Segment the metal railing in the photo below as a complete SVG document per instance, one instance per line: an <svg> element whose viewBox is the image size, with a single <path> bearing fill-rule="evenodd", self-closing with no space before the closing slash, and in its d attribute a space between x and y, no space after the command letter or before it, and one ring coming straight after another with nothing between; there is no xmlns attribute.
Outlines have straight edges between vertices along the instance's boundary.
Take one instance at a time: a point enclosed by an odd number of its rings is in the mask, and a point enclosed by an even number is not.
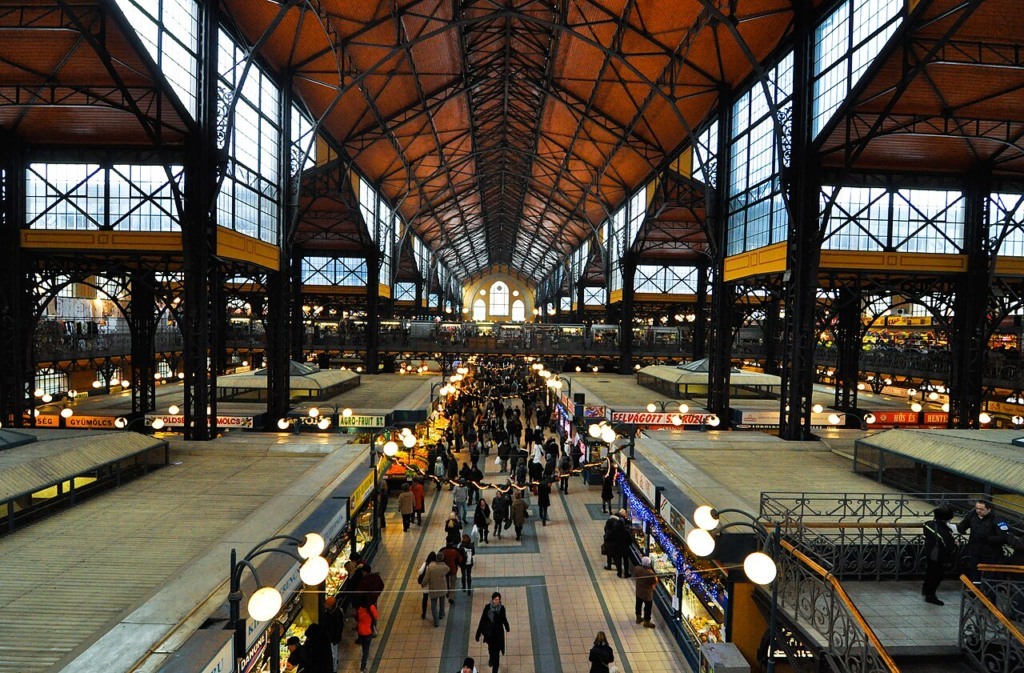
<svg viewBox="0 0 1024 673"><path fill-rule="evenodd" d="M131 334L119 332L86 337L70 336L42 336L34 341L34 354L37 361L87 359L114 356L126 356L131 354ZM154 338L154 352L180 351L183 347L183 340L179 331L157 332Z"/></svg>
<svg viewBox="0 0 1024 673"><path fill-rule="evenodd" d="M761 492L759 509L760 516L771 520L792 521L803 524L812 523L922 523L931 519L934 508L940 505L952 507L955 515L964 515L971 510L978 493L850 493L818 492ZM1017 501L993 495L997 516L1017 532L1024 531L1024 512Z"/></svg>
<svg viewBox="0 0 1024 673"><path fill-rule="evenodd" d="M823 655L833 673L898 673L899 669L863 616L832 573L783 539L778 560L778 608L794 622L818 635L823 643Z"/></svg>
<svg viewBox="0 0 1024 673"><path fill-rule="evenodd" d="M998 577L985 577L977 584L973 583L965 576L961 576L963 591L961 605L959 646L969 661L978 668L989 673L1018 673L1024 669L1024 567L980 565L979 570L999 573Z"/></svg>

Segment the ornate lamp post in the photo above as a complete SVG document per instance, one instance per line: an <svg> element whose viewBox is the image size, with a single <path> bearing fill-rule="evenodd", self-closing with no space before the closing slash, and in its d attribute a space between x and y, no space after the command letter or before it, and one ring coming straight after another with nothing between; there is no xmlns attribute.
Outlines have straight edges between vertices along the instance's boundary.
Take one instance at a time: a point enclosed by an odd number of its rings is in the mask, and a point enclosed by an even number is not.
<svg viewBox="0 0 1024 673"><path fill-rule="evenodd" d="M761 521L755 516L743 510L733 508L720 510L720 511L706 505L696 508L692 519L697 527L688 533L685 541L691 552L700 557L710 556L715 550L716 542L713 533L720 534L731 528L744 527L752 529L765 539L764 550L753 552L746 557L743 563L744 572L751 581L762 586L771 584L771 603L769 620L768 657L766 669L769 673L774 673L775 665L775 636L777 628L778 592L778 554L781 536L781 525L776 523L773 531L769 532ZM721 514L737 514L749 519L744 521L731 522L723 526L719 525Z"/></svg>

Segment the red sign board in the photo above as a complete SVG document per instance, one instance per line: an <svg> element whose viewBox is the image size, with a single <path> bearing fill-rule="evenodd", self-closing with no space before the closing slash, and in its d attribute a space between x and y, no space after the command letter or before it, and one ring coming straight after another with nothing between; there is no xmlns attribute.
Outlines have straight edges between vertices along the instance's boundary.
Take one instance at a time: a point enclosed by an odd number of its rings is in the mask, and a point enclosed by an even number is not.
<svg viewBox="0 0 1024 673"><path fill-rule="evenodd" d="M947 412L915 412L910 410L902 411L871 411L876 421L867 427L890 427L894 426L909 427L943 427L947 425L948 416Z"/></svg>

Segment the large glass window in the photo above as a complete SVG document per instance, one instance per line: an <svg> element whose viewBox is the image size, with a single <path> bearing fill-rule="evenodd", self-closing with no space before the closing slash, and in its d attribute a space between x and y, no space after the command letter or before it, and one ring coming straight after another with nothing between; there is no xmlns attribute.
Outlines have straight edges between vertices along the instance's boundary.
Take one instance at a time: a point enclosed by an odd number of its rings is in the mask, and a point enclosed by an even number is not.
<svg viewBox="0 0 1024 673"><path fill-rule="evenodd" d="M116 0L117 4L155 62L169 85L194 118L196 113L198 60L198 3L194 0Z"/></svg>
<svg viewBox="0 0 1024 673"><path fill-rule="evenodd" d="M176 231L181 228L167 170L161 166L130 164L118 164L108 167L92 164L35 163L28 166L26 182L26 221L29 228L62 230L113 229L132 231ZM183 171L182 166L170 166L171 178L181 187Z"/></svg>
<svg viewBox="0 0 1024 673"><path fill-rule="evenodd" d="M367 281L367 273L366 260L362 258L322 257L303 257L302 262L302 284L308 285L347 286L365 286Z"/></svg>
<svg viewBox="0 0 1024 673"><path fill-rule="evenodd" d="M790 133L788 122L792 109L792 80L793 56L790 52L774 67L768 70L768 92L778 110L779 119L775 119L761 83L756 84L739 96L732 109L732 137L730 141L730 161L728 181L728 213L727 254L736 254L787 240L788 217L782 195L781 170L787 158L782 155L776 123L782 127L783 133Z"/></svg>
<svg viewBox="0 0 1024 673"><path fill-rule="evenodd" d="M492 316L509 316L509 288L504 282L498 281L493 284L489 290L490 312Z"/></svg>
<svg viewBox="0 0 1024 673"><path fill-rule="evenodd" d="M963 250L964 209L963 194L955 191L929 190L889 190L882 188L824 186L822 192L823 207L827 200L833 200L823 245L824 249L875 251L886 250L915 253L959 254Z"/></svg>
<svg viewBox="0 0 1024 673"><path fill-rule="evenodd" d="M313 130L314 126L311 120L298 106L293 104L291 112L291 136L292 144L291 171L293 176L298 173L301 159L305 155L305 161L301 167L305 170L315 167L317 158L317 145Z"/></svg>
<svg viewBox="0 0 1024 673"><path fill-rule="evenodd" d="M219 34L218 52L219 92L224 101L235 100L234 117L230 137L226 138L229 160L218 201L219 225L268 243L277 244L279 236L278 217L279 183L279 158L281 150L280 90L260 66L254 63L246 70L247 53L223 29ZM228 111L226 106L219 111L218 125L225 129L227 124L223 116Z"/></svg>
<svg viewBox="0 0 1024 673"><path fill-rule="evenodd" d="M36 371L35 380L36 390L41 390L43 394L55 395L58 393L68 390L68 377L67 373L52 369L44 368Z"/></svg>
<svg viewBox="0 0 1024 673"><path fill-rule="evenodd" d="M717 157L719 125L717 119L700 133L693 147L691 171L694 178L708 185L715 186L717 182Z"/></svg>
<svg viewBox="0 0 1024 673"><path fill-rule="evenodd" d="M485 321L487 318L487 307L484 300L478 298L473 303L473 311L472 313L474 321Z"/></svg>
<svg viewBox="0 0 1024 673"><path fill-rule="evenodd" d="M637 265L636 272L635 293L675 294L696 294L697 271L695 267L652 265Z"/></svg>
<svg viewBox="0 0 1024 673"><path fill-rule="evenodd" d="M813 105L812 132L817 135L839 107L900 24L905 0L846 0L824 19L815 30L813 77L814 101Z"/></svg>
<svg viewBox="0 0 1024 673"><path fill-rule="evenodd" d="M517 299L513 301L511 309L511 317L512 321L521 322L525 322L525 303L521 300Z"/></svg>
<svg viewBox="0 0 1024 673"><path fill-rule="evenodd" d="M990 195L989 206L990 229L992 237L995 242L995 254L1005 256L1024 257L1024 195L1019 194L998 193Z"/></svg>
<svg viewBox="0 0 1024 673"><path fill-rule="evenodd" d="M395 285L395 301L415 301L416 293L416 284L409 282L397 282Z"/></svg>
<svg viewBox="0 0 1024 673"><path fill-rule="evenodd" d="M605 296L606 297L605 287L586 287L584 290L584 306L602 306L606 304Z"/></svg>

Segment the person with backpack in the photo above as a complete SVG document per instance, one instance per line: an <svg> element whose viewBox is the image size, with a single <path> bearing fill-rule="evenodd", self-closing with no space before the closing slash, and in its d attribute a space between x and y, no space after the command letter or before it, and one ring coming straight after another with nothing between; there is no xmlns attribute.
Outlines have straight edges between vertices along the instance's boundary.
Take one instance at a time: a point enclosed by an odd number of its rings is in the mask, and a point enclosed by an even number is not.
<svg viewBox="0 0 1024 673"><path fill-rule="evenodd" d="M938 507L933 512L933 520L925 523L923 529L925 542L923 552L926 565L925 578L922 587L922 593L926 602L941 606L945 603L936 597L936 591L944 576L946 567L954 558L956 551L956 543L951 530L950 522L953 517L953 511L947 507Z"/></svg>

